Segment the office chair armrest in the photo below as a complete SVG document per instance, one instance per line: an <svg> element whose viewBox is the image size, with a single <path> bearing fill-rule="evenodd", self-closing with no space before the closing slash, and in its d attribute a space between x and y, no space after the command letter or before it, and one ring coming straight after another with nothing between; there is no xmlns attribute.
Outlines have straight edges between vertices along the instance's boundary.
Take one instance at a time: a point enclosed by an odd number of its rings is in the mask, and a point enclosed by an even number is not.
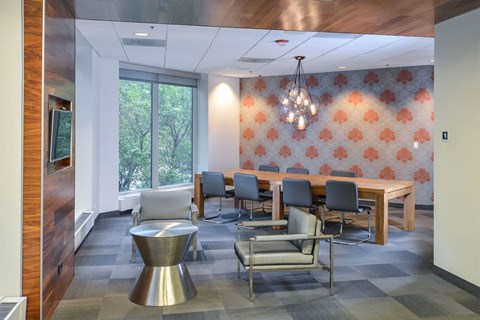
<svg viewBox="0 0 480 320"><path fill-rule="evenodd" d="M249 241L256 241L260 242L265 241L282 241L305 240L309 239L308 235L306 234L281 234L279 235L259 235L249 239L251 240Z"/></svg>
<svg viewBox="0 0 480 320"><path fill-rule="evenodd" d="M325 240L333 240L334 236L331 234L320 234L322 235L313 236L309 236L308 239L312 239Z"/></svg>
<svg viewBox="0 0 480 320"><path fill-rule="evenodd" d="M277 226L287 226L289 221L285 220L261 220L259 221L246 221L240 222L237 224L238 228L245 227L258 227Z"/></svg>
<svg viewBox="0 0 480 320"><path fill-rule="evenodd" d="M137 205L133 208L131 212L132 216L138 215L140 213L141 207L139 203L138 205Z"/></svg>
<svg viewBox="0 0 480 320"><path fill-rule="evenodd" d="M258 227L279 226L287 226L289 221L285 220L261 220L259 221L247 221L239 222L237 225L237 240L241 240L241 231L243 227L249 228L254 227Z"/></svg>

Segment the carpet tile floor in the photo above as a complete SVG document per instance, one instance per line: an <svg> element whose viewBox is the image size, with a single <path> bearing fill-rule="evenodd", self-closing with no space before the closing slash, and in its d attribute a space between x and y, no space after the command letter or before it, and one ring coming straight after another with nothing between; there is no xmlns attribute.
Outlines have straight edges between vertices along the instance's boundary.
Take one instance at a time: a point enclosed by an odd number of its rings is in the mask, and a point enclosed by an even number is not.
<svg viewBox="0 0 480 320"><path fill-rule="evenodd" d="M196 298L181 304L165 307L146 307L134 304L128 300L128 295L142 267L141 257L137 263L130 263L131 237L128 231L131 226L131 217L127 214L104 218L98 221L75 255L75 278L51 319L138 319L191 320L256 319L288 320L329 319L480 319L480 300L432 273L433 251L433 212L417 210L417 227L415 232L403 232L402 227L402 209L390 208L389 245L378 246L373 243L374 235L370 241L356 246L334 245L335 255L335 294L330 297L328 289L328 271L263 273L255 274L254 291L256 295L256 302L248 302L248 275L243 268L240 280L236 276L236 259L232 248L237 235L235 223L216 225L199 221L198 259L194 262L190 251L185 262L198 291ZM345 228L347 237L363 232L366 225L366 217L357 217L357 222ZM215 213L216 201L206 201L206 215ZM335 233L339 225L332 221L327 223L327 232ZM243 233L247 238L251 232L268 233L273 230L262 229ZM323 243L321 247L321 258L325 259L327 244ZM255 214L255 218L265 219L270 217L260 212ZM233 203L224 201L227 211Z"/></svg>

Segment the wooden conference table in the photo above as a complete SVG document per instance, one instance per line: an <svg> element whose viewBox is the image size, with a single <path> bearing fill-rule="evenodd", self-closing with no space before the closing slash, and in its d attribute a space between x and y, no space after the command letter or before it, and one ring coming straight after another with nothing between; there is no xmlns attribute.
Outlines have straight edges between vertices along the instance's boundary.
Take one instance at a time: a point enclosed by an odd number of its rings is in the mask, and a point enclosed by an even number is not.
<svg viewBox="0 0 480 320"><path fill-rule="evenodd" d="M356 178L338 177L318 175L308 175L288 173L281 173L240 169L223 171L226 185L233 185L233 177L234 173L242 173L253 174L257 176L260 189L267 189L272 190L273 194L272 207L272 220L283 219L284 211L281 184L283 178L305 179L310 181L313 194L318 195L326 195L326 190L325 186L327 180L335 180L354 181L358 184L359 198L365 199L375 200L375 244L384 245L388 243L388 200L399 197L403 197L404 203L403 214L405 231L415 231L415 183L411 181L385 180L378 179ZM194 184L194 201L198 208L200 217L204 215L204 197L202 187L202 178L201 174L196 174Z"/></svg>

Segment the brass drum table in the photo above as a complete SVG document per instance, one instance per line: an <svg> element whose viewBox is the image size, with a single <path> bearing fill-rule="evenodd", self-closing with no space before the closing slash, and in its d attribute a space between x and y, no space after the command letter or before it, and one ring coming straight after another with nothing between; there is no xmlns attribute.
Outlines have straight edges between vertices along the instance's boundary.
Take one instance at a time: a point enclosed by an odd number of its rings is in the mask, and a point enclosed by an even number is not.
<svg viewBox="0 0 480 320"><path fill-rule="evenodd" d="M184 302L194 297L197 293L196 289L191 279L189 272L184 263L184 259L187 253L193 238L198 231L198 227L188 223L176 222L160 222L137 226L130 229L130 232L137 246L145 265L136 283L128 298L134 303L146 306L165 306L172 305Z"/></svg>

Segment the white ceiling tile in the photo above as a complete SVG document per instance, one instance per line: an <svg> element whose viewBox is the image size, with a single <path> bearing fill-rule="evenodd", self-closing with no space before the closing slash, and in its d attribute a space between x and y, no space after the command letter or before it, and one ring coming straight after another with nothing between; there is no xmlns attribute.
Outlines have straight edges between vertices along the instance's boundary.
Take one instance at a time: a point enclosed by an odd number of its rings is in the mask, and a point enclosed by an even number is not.
<svg viewBox="0 0 480 320"><path fill-rule="evenodd" d="M339 47L318 58L327 61L331 59L337 61L344 61L363 54L370 52L399 40L403 37L393 36L384 36L364 35Z"/></svg>
<svg viewBox="0 0 480 320"><path fill-rule="evenodd" d="M127 54L129 62L142 65L158 67L162 68L164 67L165 47L144 47L124 46L126 54Z"/></svg>
<svg viewBox="0 0 480 320"><path fill-rule="evenodd" d="M249 51L243 57L254 58L268 58L277 59L281 57L307 40L316 34L316 32L289 32L276 30L272 30L258 43ZM274 42L279 39L284 39L289 41L285 46L281 46Z"/></svg>
<svg viewBox="0 0 480 320"><path fill-rule="evenodd" d="M386 57L406 54L408 52L414 50L420 50L431 46L433 50L434 38L418 37L403 37L403 38L386 46L377 49L368 53L368 57Z"/></svg>
<svg viewBox="0 0 480 320"><path fill-rule="evenodd" d="M76 26L78 29L88 41L101 57L115 59L122 61L128 60L127 58L113 26L112 22L106 21L80 20L76 19Z"/></svg>
<svg viewBox="0 0 480 320"><path fill-rule="evenodd" d="M218 33L207 52L195 71L207 73L209 72L216 73L224 72L230 68L235 63L262 38L268 33L268 30L245 29L225 28L221 28Z"/></svg>
<svg viewBox="0 0 480 320"><path fill-rule="evenodd" d="M289 52L283 57L291 58L300 55L305 56L305 63L329 52L353 40L354 39L342 38L326 38L312 37Z"/></svg>
<svg viewBox="0 0 480 320"><path fill-rule="evenodd" d="M292 58L297 55L305 56L304 67L305 73L314 73L338 71L338 66L347 66L347 70L357 70L414 65L429 65L434 56L434 38L324 33L281 31L191 26L186 26L97 21L77 20L77 28L100 56L143 65L192 72L197 72L239 77L282 75L290 75L295 71L296 61ZM138 31L147 32L151 35L146 39L159 40L166 40L166 47L158 47L123 45L119 38L141 39L132 35ZM273 61L261 63L254 63L247 61L252 58L273 59ZM273 41L277 39L289 39L287 46L280 46Z"/></svg>
<svg viewBox="0 0 480 320"><path fill-rule="evenodd" d="M208 27L168 25L167 34L167 45L166 50L165 68L169 68L175 70L194 71L207 51L220 28Z"/></svg>

